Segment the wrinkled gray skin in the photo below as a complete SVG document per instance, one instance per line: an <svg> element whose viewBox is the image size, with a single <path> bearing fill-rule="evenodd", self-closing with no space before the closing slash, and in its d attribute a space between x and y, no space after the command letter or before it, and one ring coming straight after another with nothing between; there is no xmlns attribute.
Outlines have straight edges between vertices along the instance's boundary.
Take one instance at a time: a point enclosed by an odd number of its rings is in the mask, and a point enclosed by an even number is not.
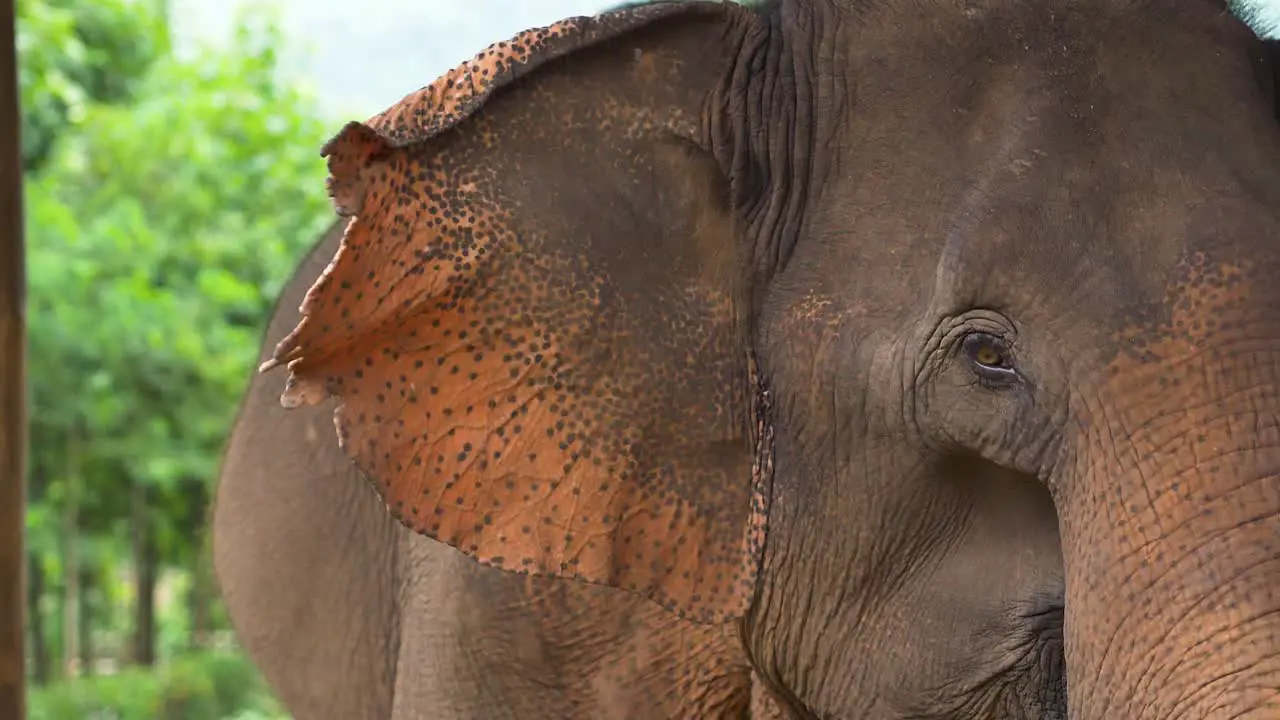
<svg viewBox="0 0 1280 720"><path fill-rule="evenodd" d="M757 257L753 342L775 401L776 456L766 551L750 612L723 630L687 623L630 594L562 581L529 581L475 565L459 553L401 530L335 446L330 405L284 412L278 404L284 373L255 376L227 452L214 519L216 565L239 636L298 718L767 717L764 689L790 716L831 718L1034 718L1192 720L1280 717L1280 291L1280 128L1276 108L1278 56L1208 0L875 2L794 0L718 31L749 35L732 67L754 62L750 81L713 84L725 113L715 131L751 139L745 156L711 152L727 176L753 181L733 199ZM333 237L313 252L287 290L265 339L263 356L295 324L300 296L334 251ZM670 698L668 680L697 671L707 691Z"/></svg>

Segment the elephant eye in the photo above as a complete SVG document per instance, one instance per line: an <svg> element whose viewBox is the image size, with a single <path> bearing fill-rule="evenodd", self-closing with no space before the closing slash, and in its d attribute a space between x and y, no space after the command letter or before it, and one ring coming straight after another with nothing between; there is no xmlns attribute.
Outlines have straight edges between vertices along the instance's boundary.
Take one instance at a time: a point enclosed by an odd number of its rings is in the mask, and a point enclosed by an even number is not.
<svg viewBox="0 0 1280 720"><path fill-rule="evenodd" d="M974 370L980 377L995 381L1016 381L1018 376L1009 347L1002 339L988 333L976 332L968 335L962 340L962 350Z"/></svg>

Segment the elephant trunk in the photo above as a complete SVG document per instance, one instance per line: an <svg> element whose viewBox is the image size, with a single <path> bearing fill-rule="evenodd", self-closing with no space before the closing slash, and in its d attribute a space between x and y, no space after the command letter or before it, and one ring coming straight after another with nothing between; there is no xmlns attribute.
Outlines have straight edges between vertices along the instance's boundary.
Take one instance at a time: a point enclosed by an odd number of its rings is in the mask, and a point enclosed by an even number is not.
<svg viewBox="0 0 1280 720"><path fill-rule="evenodd" d="M1067 577L1066 652L1070 719L1189 720L1280 717L1280 352L1252 346L1183 353L1176 363L1142 361L1112 374L1107 390L1087 405L1097 409L1083 425L1085 439L1072 459L1075 472L1062 481L1057 493Z"/></svg>

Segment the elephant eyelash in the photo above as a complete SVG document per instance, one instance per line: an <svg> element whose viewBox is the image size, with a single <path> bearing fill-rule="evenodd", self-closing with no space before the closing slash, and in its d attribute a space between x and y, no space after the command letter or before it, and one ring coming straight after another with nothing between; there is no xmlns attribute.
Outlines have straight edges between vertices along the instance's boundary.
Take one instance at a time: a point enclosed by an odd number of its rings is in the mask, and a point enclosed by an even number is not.
<svg viewBox="0 0 1280 720"><path fill-rule="evenodd" d="M983 370L974 369L975 381L985 389L996 391L1005 390L1022 383L1022 376L1014 369L1009 369L1006 374L999 377L992 377L985 374Z"/></svg>

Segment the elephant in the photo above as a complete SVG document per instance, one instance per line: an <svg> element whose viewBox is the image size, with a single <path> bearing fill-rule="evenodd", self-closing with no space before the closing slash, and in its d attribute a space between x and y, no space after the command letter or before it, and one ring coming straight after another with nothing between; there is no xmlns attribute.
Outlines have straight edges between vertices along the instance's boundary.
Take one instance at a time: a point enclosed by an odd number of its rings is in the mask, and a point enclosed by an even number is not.
<svg viewBox="0 0 1280 720"><path fill-rule="evenodd" d="M667 717L685 717L715 705L727 717L742 716L741 702L754 703L754 718L781 718L757 685L752 700L750 670L736 647L736 634L723 628L682 622L644 598L598 586L536 577L513 579L505 572L475 564L447 546L418 536L392 520L341 453L332 432L331 405L285 411L278 402L285 385L277 374L253 376L224 455L213 515L213 556L225 603L239 639L287 709L298 719L637 717L635 707ZM282 291L263 338L263 360L299 320L297 307L336 251L345 225L336 222L310 250ZM680 660L703 656L713 673Z"/></svg>
<svg viewBox="0 0 1280 720"><path fill-rule="evenodd" d="M300 718L705 717L1198 720L1280 718L1280 291L1265 278L1280 271L1280 54L1216 0L774 0L750 7L724 2L654 2L565 21L500 42L369 120L345 124L323 148L337 221L283 292L227 449L214 510L214 563L237 634L289 708Z"/></svg>

